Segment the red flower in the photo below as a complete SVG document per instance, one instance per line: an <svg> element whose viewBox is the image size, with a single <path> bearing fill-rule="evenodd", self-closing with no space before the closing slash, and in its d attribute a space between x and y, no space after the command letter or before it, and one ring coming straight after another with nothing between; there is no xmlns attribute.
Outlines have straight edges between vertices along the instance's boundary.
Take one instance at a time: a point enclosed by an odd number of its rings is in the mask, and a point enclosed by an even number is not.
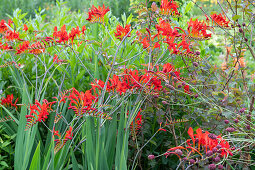
<svg viewBox="0 0 255 170"><path fill-rule="evenodd" d="M65 135L64 140L67 139L71 140L73 135L72 131L72 127L70 126L68 131L67 131Z"/></svg>
<svg viewBox="0 0 255 170"><path fill-rule="evenodd" d="M194 136L193 129L192 127L189 127L188 131L188 135L189 135L193 142L193 147L195 144L195 140Z"/></svg>
<svg viewBox="0 0 255 170"><path fill-rule="evenodd" d="M45 47L44 49L45 45L44 47L39 41L37 42L36 42L29 47L29 49L31 49L29 52L29 53L37 55L43 53L45 51Z"/></svg>
<svg viewBox="0 0 255 170"><path fill-rule="evenodd" d="M185 85L184 88L184 92L190 94L189 87L189 85Z"/></svg>
<svg viewBox="0 0 255 170"><path fill-rule="evenodd" d="M26 24L24 24L24 26L23 30L26 31L28 30L28 28Z"/></svg>
<svg viewBox="0 0 255 170"><path fill-rule="evenodd" d="M130 125L130 130L133 137L133 138L138 134L140 129L141 129L143 119L142 121L142 115L140 114L141 110L137 113L137 114L134 120L133 119L133 123L132 121ZM127 112L127 116L129 113L130 112Z"/></svg>
<svg viewBox="0 0 255 170"><path fill-rule="evenodd" d="M26 51L27 50L28 50L30 42L29 41L24 41L22 44L21 43L17 49L17 50L16 54L20 54Z"/></svg>
<svg viewBox="0 0 255 170"><path fill-rule="evenodd" d="M8 45L7 43L2 44L2 42L0 42L0 49L5 50L13 49L13 47Z"/></svg>
<svg viewBox="0 0 255 170"><path fill-rule="evenodd" d="M95 100L95 96L92 95L91 90L87 90L84 94L84 92L80 92L73 88L71 93L70 94L68 98L71 100L68 110L69 109L75 110L74 111L77 116L80 116L85 113L85 112L90 110L93 102Z"/></svg>
<svg viewBox="0 0 255 170"><path fill-rule="evenodd" d="M196 39L202 40L203 39L209 39L211 36L211 34L207 34L206 32L207 28L208 27L204 21L202 22L197 19L194 22L192 19L192 17L188 23L188 27L187 31L188 31L190 37Z"/></svg>
<svg viewBox="0 0 255 170"><path fill-rule="evenodd" d="M8 28L6 24L8 23L4 22L6 21L2 19L0 23L0 33L3 33L8 30Z"/></svg>
<svg viewBox="0 0 255 170"><path fill-rule="evenodd" d="M142 42L143 48L144 49L145 49L149 47L150 45L150 43L148 42L150 42L146 36L142 41L141 44Z"/></svg>
<svg viewBox="0 0 255 170"><path fill-rule="evenodd" d="M167 63L163 65L163 70L161 70L165 73L168 73L174 70L174 66L169 63Z"/></svg>
<svg viewBox="0 0 255 170"><path fill-rule="evenodd" d="M179 7L175 1L173 0L167 1L169 0L161 0L161 4L160 8L161 14L166 15L172 15L174 16L178 15L178 16L180 15L177 9Z"/></svg>
<svg viewBox="0 0 255 170"><path fill-rule="evenodd" d="M161 17L159 20L159 24L158 24L155 26L158 32L158 35L160 35L160 34L167 37L173 37L174 40L174 37L179 36L179 34L177 30L174 28L173 30L172 28L170 24L170 23L165 20L164 21Z"/></svg>
<svg viewBox="0 0 255 170"><path fill-rule="evenodd" d="M75 28L72 28L71 33L69 33L69 39L71 39L72 44L74 39L76 36L79 36L81 31L79 30L79 26L77 26L75 30Z"/></svg>
<svg viewBox="0 0 255 170"><path fill-rule="evenodd" d="M30 115L26 115L27 121L29 122L31 118L35 118L37 123L38 122L45 121L48 117L50 111L52 111L51 106L55 103L57 102L53 101L55 102L49 102L45 99L44 99L42 104L39 103L39 101L35 100L35 104L34 105L30 105ZM36 118L35 116L36 114Z"/></svg>
<svg viewBox="0 0 255 170"><path fill-rule="evenodd" d="M59 43L64 42L64 43L68 41L69 37L68 38L68 34L66 30L66 25L64 24L61 28L61 30L59 31L57 31L57 27L54 27L53 38L58 38L60 39L56 41Z"/></svg>
<svg viewBox="0 0 255 170"><path fill-rule="evenodd" d="M226 16L223 14L222 16L221 12L219 15L215 14L210 15L212 19L212 26L216 26L220 25L222 27L226 28L230 28L230 26L228 24L231 22L226 20Z"/></svg>
<svg viewBox="0 0 255 170"><path fill-rule="evenodd" d="M11 95L7 95L6 98L2 97L1 100L1 105L9 106L14 107L17 109L17 107L18 97L14 102L13 104L13 100L14 98L12 93Z"/></svg>
<svg viewBox="0 0 255 170"><path fill-rule="evenodd" d="M14 30L15 31L7 30L5 33L4 39L5 37L5 39L10 41L15 40L21 40L19 37L19 32L17 32Z"/></svg>
<svg viewBox="0 0 255 170"><path fill-rule="evenodd" d="M67 130L65 135L63 139L60 139L61 137L59 133L58 132L57 130L56 132L54 128L53 130L54 136L58 136L58 139L55 140L56 143L54 148L54 152L55 154L64 147L64 146L68 140L72 140L73 136L73 132L72 131L73 129L70 125L69 130Z"/></svg>
<svg viewBox="0 0 255 170"><path fill-rule="evenodd" d="M124 28L120 25L117 26L115 34L115 37L121 41L130 31L130 26L132 25L128 24L130 25L126 25ZM126 37L130 37L130 33L129 35Z"/></svg>
<svg viewBox="0 0 255 170"><path fill-rule="evenodd" d="M86 28L85 24L83 27L82 25L82 34L85 34Z"/></svg>
<svg viewBox="0 0 255 170"><path fill-rule="evenodd" d="M85 20L88 20L90 22L103 22L104 20L104 15L109 11L110 11L109 7L105 8L105 6L103 3L103 7L98 6L98 8L96 8L93 4L92 7L89 11L88 14L88 18Z"/></svg>

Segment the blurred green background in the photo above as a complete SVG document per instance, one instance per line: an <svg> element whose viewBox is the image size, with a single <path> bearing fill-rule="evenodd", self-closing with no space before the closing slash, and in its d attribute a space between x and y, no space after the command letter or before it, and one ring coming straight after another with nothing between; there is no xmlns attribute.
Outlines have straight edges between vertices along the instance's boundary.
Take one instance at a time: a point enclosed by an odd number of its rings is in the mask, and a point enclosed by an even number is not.
<svg viewBox="0 0 255 170"><path fill-rule="evenodd" d="M36 13L34 12L35 8L36 10L40 7L46 10L46 12L55 6L57 2L57 0L0 0L0 19L4 19L8 18L6 14L11 15L12 15L13 11L14 10L18 8L22 10L22 12L28 13L27 17L32 16ZM83 12L84 11L88 11L88 7L89 9L92 5L100 4L98 5L105 4L106 6L110 6L111 12L112 10L113 15L118 16L119 16L125 12L127 13L129 11L130 1L132 2L132 0L106 0L108 1L102 0L59 0L60 3L65 2L66 6L70 8L73 11L77 11L79 10Z"/></svg>
<svg viewBox="0 0 255 170"><path fill-rule="evenodd" d="M0 19L4 19L8 18L6 14L11 15L12 15L13 11L14 10L18 8L22 10L24 12L28 13L27 17L32 16L35 14L34 9L37 9L36 10L40 7L43 9L49 10L56 5L57 1L57 0L0 0ZM72 11L76 11L80 10L83 11L87 11L94 3L94 5L99 4L99 5L104 4L107 6L110 6L110 8L113 14L114 15L118 17L125 12L125 13L129 13L129 10L130 4L140 2L146 2L146 0L92 0L59 0L61 2L65 2L67 7L71 8ZM215 11L219 10L218 6L217 5L217 1L213 0L194 0L206 10L210 7L210 11L214 10ZM201 15L201 11L196 8L191 12L196 16L197 15ZM176 0L179 1L185 1L183 0Z"/></svg>

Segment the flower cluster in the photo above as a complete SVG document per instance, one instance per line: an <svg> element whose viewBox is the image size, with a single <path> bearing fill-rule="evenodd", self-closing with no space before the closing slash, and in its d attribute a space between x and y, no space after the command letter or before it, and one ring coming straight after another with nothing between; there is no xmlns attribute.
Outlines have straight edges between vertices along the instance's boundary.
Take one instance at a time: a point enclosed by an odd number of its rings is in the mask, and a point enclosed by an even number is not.
<svg viewBox="0 0 255 170"><path fill-rule="evenodd" d="M160 13L160 14L165 15L170 15L176 17L176 16L179 17L180 15L180 14L177 9L179 6L176 4L178 3L173 0L167 1L169 0L161 0Z"/></svg>
<svg viewBox="0 0 255 170"><path fill-rule="evenodd" d="M220 162L223 157L233 156L233 153L230 151L234 149L235 148L231 148L229 143L225 140L219 135L218 136L207 131L203 133L201 128L197 129L195 135L193 129L190 127L188 130L188 135L189 135L191 139L186 140L187 145L186 147L182 146L179 146L168 149L166 153L164 155L167 157L172 154L173 154L177 155L181 160L181 156L187 156L182 159L185 161L189 161L189 164L193 164L198 163L207 159L209 159L216 163ZM202 157L196 161L192 158L194 157L194 153L196 153L200 155ZM183 151L187 151L185 155ZM209 166L213 166L211 163Z"/></svg>
<svg viewBox="0 0 255 170"><path fill-rule="evenodd" d="M140 129L141 129L143 120L142 117L141 112L140 114L141 110L137 113L136 117L135 117L133 122L131 122L130 127L131 134L133 138L134 139L135 139L137 134L138 134ZM129 112L127 112L127 115L129 115Z"/></svg>
<svg viewBox="0 0 255 170"><path fill-rule="evenodd" d="M53 37L54 39L58 38L58 40L56 40L56 42L61 43L63 42L64 43L68 42L70 39L73 45L73 43L74 39L81 34L82 31L83 35L86 29L86 28L84 25L81 30L81 32L78 25L76 28L72 28L70 33L68 34L66 30L66 25L64 24L61 28L59 32L57 28L58 27L54 27Z"/></svg>
<svg viewBox="0 0 255 170"><path fill-rule="evenodd" d="M124 28L120 25L119 24L116 28L115 37L121 41L130 31L130 26L132 25L128 24L130 25L126 25ZM126 37L130 37L130 33L129 35Z"/></svg>
<svg viewBox="0 0 255 170"><path fill-rule="evenodd" d="M26 130L27 130L32 126L38 122L45 121L47 119L49 114L52 110L51 106L57 101L49 102L45 99L44 99L42 104L40 104L40 102L36 100L35 99L35 104L30 105L29 111L30 109L30 114L28 115L26 115L27 121Z"/></svg>
<svg viewBox="0 0 255 170"><path fill-rule="evenodd" d="M17 107L18 97L13 103L14 98L13 94L9 95L8 95L4 98L3 96L1 99L1 105L3 105L8 107L10 107L8 106L13 107L17 109Z"/></svg>
<svg viewBox="0 0 255 170"><path fill-rule="evenodd" d="M56 142L54 149L54 154L56 154L60 149L64 147L64 146L68 140L72 140L73 136L73 128L70 126L68 130L66 132L64 138L61 139L61 134L59 134L59 131L55 131L55 129L53 129L53 136L57 139L53 140Z"/></svg>
<svg viewBox="0 0 255 170"><path fill-rule="evenodd" d="M208 27L204 21L200 22L197 18L194 22L192 18L191 18L189 22L188 23L188 27L187 32L188 30L188 38L199 40L206 40L211 38L211 34L209 34L206 32L208 28Z"/></svg>
<svg viewBox="0 0 255 170"><path fill-rule="evenodd" d="M104 15L109 11L110 11L109 7L105 8L105 7L104 3L102 7L100 6L99 5L97 9L93 4L92 7L89 11L88 14L88 18L85 20L88 20L90 22L104 22Z"/></svg>
<svg viewBox="0 0 255 170"><path fill-rule="evenodd" d="M225 28L230 28L229 23L231 22L226 20L226 16L225 15L220 13L221 14L216 15L218 14L213 14L209 16L212 18L212 25L210 26L219 26ZM206 21L209 26L209 24L210 21L207 15L206 17Z"/></svg>

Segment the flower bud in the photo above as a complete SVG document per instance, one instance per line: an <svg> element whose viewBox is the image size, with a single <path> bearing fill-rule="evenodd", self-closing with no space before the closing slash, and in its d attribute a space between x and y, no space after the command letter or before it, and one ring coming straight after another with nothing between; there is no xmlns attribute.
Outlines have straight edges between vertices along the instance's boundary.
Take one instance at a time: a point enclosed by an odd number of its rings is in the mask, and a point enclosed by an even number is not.
<svg viewBox="0 0 255 170"><path fill-rule="evenodd" d="M218 149L222 148L223 147L219 144L215 147Z"/></svg>
<svg viewBox="0 0 255 170"><path fill-rule="evenodd" d="M218 165L218 169L223 169L224 168L223 165L219 164L221 165Z"/></svg>
<svg viewBox="0 0 255 170"><path fill-rule="evenodd" d="M154 155L150 155L149 154L148 159L151 160L155 159L155 156Z"/></svg>
<svg viewBox="0 0 255 170"><path fill-rule="evenodd" d="M249 131L251 129L250 125L247 125L246 127Z"/></svg>
<svg viewBox="0 0 255 170"><path fill-rule="evenodd" d="M220 157L218 156L217 155L214 159L215 162L220 162Z"/></svg>
<svg viewBox="0 0 255 170"><path fill-rule="evenodd" d="M208 137L212 139L217 139L217 136L214 134L210 133L209 135L208 133Z"/></svg>
<svg viewBox="0 0 255 170"><path fill-rule="evenodd" d="M200 52L198 51L197 50L195 54L197 55L200 55Z"/></svg>
<svg viewBox="0 0 255 170"><path fill-rule="evenodd" d="M249 119L251 118L251 114L247 114L246 116L248 120Z"/></svg>
<svg viewBox="0 0 255 170"><path fill-rule="evenodd" d="M179 149L176 149L175 152L177 154L180 156L182 156L183 152Z"/></svg>
<svg viewBox="0 0 255 170"><path fill-rule="evenodd" d="M210 164L209 167L210 170L215 170L216 169L216 165L214 164Z"/></svg>
<svg viewBox="0 0 255 170"><path fill-rule="evenodd" d="M155 99L159 97L159 95L153 95L153 96Z"/></svg>
<svg viewBox="0 0 255 170"><path fill-rule="evenodd" d="M179 80L177 79L179 78L175 77L172 79L176 82Z"/></svg>
<svg viewBox="0 0 255 170"><path fill-rule="evenodd" d="M198 67L198 63L197 62L193 62L193 66L196 67Z"/></svg>
<svg viewBox="0 0 255 170"><path fill-rule="evenodd" d="M180 84L179 83L178 88L182 88L182 85Z"/></svg>
<svg viewBox="0 0 255 170"><path fill-rule="evenodd" d="M240 29L241 25L240 24L237 25Z"/></svg>
<svg viewBox="0 0 255 170"><path fill-rule="evenodd" d="M216 153L217 152L217 148L215 146L212 150L213 153Z"/></svg>
<svg viewBox="0 0 255 170"><path fill-rule="evenodd" d="M228 127L230 128L226 128L226 131L231 133L232 132L236 131L235 130L234 128Z"/></svg>
<svg viewBox="0 0 255 170"><path fill-rule="evenodd" d="M229 124L229 120L224 120L225 124Z"/></svg>
<svg viewBox="0 0 255 170"><path fill-rule="evenodd" d="M176 77L176 74L172 71L169 73L174 77Z"/></svg>
<svg viewBox="0 0 255 170"><path fill-rule="evenodd" d="M245 42L248 42L248 39L246 38L244 38Z"/></svg>
<svg viewBox="0 0 255 170"><path fill-rule="evenodd" d="M240 121L237 119L235 119L234 122L237 123Z"/></svg>
<svg viewBox="0 0 255 170"><path fill-rule="evenodd" d="M168 104L167 101L162 101L162 104L166 104L164 105Z"/></svg>
<svg viewBox="0 0 255 170"><path fill-rule="evenodd" d="M241 25L246 26L246 24L244 23Z"/></svg>
<svg viewBox="0 0 255 170"><path fill-rule="evenodd" d="M213 153L210 149L209 151L206 152L206 156L209 157L214 154Z"/></svg>
<svg viewBox="0 0 255 170"><path fill-rule="evenodd" d="M168 84L166 84L166 87L170 89L171 90L175 90L175 89L172 85Z"/></svg>
<svg viewBox="0 0 255 170"><path fill-rule="evenodd" d="M239 32L242 33L243 33L243 29L241 28L239 28Z"/></svg>
<svg viewBox="0 0 255 170"><path fill-rule="evenodd" d="M195 164L195 160L193 159L191 159L189 160L190 164Z"/></svg>
<svg viewBox="0 0 255 170"><path fill-rule="evenodd" d="M241 113L243 113L246 109L247 108L242 108L238 111Z"/></svg>
<svg viewBox="0 0 255 170"><path fill-rule="evenodd" d="M187 84L184 82L182 82L182 86L185 86Z"/></svg>
<svg viewBox="0 0 255 170"><path fill-rule="evenodd" d="M194 97L197 98L198 96L198 94L195 94Z"/></svg>

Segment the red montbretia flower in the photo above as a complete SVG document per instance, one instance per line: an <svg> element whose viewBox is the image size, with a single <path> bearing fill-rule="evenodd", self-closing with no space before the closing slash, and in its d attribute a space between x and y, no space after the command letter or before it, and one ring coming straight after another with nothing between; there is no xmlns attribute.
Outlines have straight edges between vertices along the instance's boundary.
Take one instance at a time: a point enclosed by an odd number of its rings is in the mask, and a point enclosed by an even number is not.
<svg viewBox="0 0 255 170"><path fill-rule="evenodd" d="M68 131L66 131L66 135L65 133L64 139L67 139L71 140L73 136L72 129L72 127L70 126Z"/></svg>
<svg viewBox="0 0 255 170"><path fill-rule="evenodd" d="M26 115L27 121L26 130L27 130L31 127L38 122L45 121L48 117L49 114L52 110L51 106L57 101L49 102L45 99L44 99L42 104L39 103L39 101L35 100L35 104L31 105L30 106L29 111L30 109L30 114L28 115Z"/></svg>
<svg viewBox="0 0 255 170"><path fill-rule="evenodd" d="M3 33L8 30L8 28L7 24L3 18L0 23L0 33Z"/></svg>
<svg viewBox="0 0 255 170"><path fill-rule="evenodd" d="M86 28L85 24L83 27L82 25L82 31L81 29L82 34L85 34Z"/></svg>
<svg viewBox="0 0 255 170"><path fill-rule="evenodd" d="M54 54L53 61L53 63L55 63L59 64L65 62L66 62L66 60L60 59L58 58L57 54Z"/></svg>
<svg viewBox="0 0 255 170"><path fill-rule="evenodd" d="M213 153L218 150L221 154L221 155L226 157L226 156L230 155L231 156L233 155L231 151L229 150L233 150L230 147L229 143L220 136L221 135L217 136L213 134L212 134L207 131L203 133L201 128L199 128L196 130L196 134L194 134L193 130L191 127L188 129L188 133L191 139L191 140L189 138L187 141L188 147L185 148L189 149L193 149L191 150L194 151L200 154L202 150L210 156L208 151L212 152ZM190 142L192 140L192 145Z"/></svg>
<svg viewBox="0 0 255 170"><path fill-rule="evenodd" d="M55 154L64 147L64 146L68 140L72 140L73 136L73 129L70 125L68 130L67 130L63 139L61 139L61 136L57 130L56 132L54 128L53 131L53 136L54 136L58 139L55 139L56 144L55 145L54 150L54 154Z"/></svg>
<svg viewBox="0 0 255 170"><path fill-rule="evenodd" d="M19 47L15 50L17 50L16 54L20 54L24 52L29 49L29 46L30 42L28 41L24 41L23 43L19 45Z"/></svg>
<svg viewBox="0 0 255 170"><path fill-rule="evenodd" d="M77 28L72 28L71 33L69 33L69 39L71 39L72 44L74 39L74 38L80 35L81 31L79 30L79 26L75 27Z"/></svg>
<svg viewBox="0 0 255 170"><path fill-rule="evenodd" d="M5 33L4 37L5 39L10 41L17 40L21 40L19 36L19 32L17 32L14 30L15 31L7 30Z"/></svg>
<svg viewBox="0 0 255 170"><path fill-rule="evenodd" d="M92 7L89 11L88 14L88 18L85 20L88 20L90 22L104 22L104 17L107 12L110 11L109 7L105 8L105 7L104 3L102 7L100 6L99 5L97 9L93 4Z"/></svg>
<svg viewBox="0 0 255 170"><path fill-rule="evenodd" d="M160 13L160 14L165 15L180 16L180 14L177 9L179 6L176 4L178 3L173 0L167 1L169 0L161 0Z"/></svg>
<svg viewBox="0 0 255 170"><path fill-rule="evenodd" d="M130 26L132 25L128 24L130 25L126 25L124 28L120 25L119 24L116 28L115 37L121 41L130 31ZM126 37L130 37L130 33L129 35Z"/></svg>
<svg viewBox="0 0 255 170"><path fill-rule="evenodd" d="M134 140L135 138L135 137L139 132L140 128L141 130L142 125L142 121L143 121L142 117L141 113L140 115L141 109L137 114L133 121L131 122L130 127L131 134ZM129 112L127 112L127 115L129 115Z"/></svg>
<svg viewBox="0 0 255 170"><path fill-rule="evenodd" d="M7 43L2 44L2 42L0 42L0 49L3 50L9 50L13 49L13 47L8 45Z"/></svg>
<svg viewBox="0 0 255 170"><path fill-rule="evenodd" d="M64 43L68 41L69 39L68 33L67 33L66 29L66 25L64 24L61 28L61 29L62 30L58 31L57 27L54 27L53 38L58 38L60 39L56 41L59 43L64 42Z"/></svg>
<svg viewBox="0 0 255 170"><path fill-rule="evenodd" d="M207 30L208 27L204 21L198 21L198 20L197 18L194 22L192 18L191 18L189 22L188 23L188 30L187 28L188 34L188 38L202 40L211 38L211 34L207 34L206 30Z"/></svg>
<svg viewBox="0 0 255 170"><path fill-rule="evenodd" d="M216 15L218 14L213 14L209 16L212 18L212 25L210 26L219 26L225 28L230 28L229 24L230 22L229 20L228 22L225 15L220 13L221 14ZM209 18L206 16L207 19L206 19L208 26L209 24Z"/></svg>
<svg viewBox="0 0 255 170"><path fill-rule="evenodd" d="M1 105L13 107L15 107L17 110L17 106L18 98L14 101L14 104L13 102L14 98L12 93L11 95L7 95L6 98L2 97L1 100Z"/></svg>
<svg viewBox="0 0 255 170"><path fill-rule="evenodd" d="M97 101L96 97L92 94L92 89L90 90L85 91L85 94L84 92L80 92L73 88L70 93L68 97L68 98L70 101L69 108L67 109L71 109L75 112L76 116L82 116L87 115L85 116L99 117L103 119L111 119L111 117L110 117L104 113L100 112L97 112L99 111L91 106Z"/></svg>
<svg viewBox="0 0 255 170"><path fill-rule="evenodd" d="M24 31L28 31L28 28L26 24L24 24L24 28L23 29Z"/></svg>

